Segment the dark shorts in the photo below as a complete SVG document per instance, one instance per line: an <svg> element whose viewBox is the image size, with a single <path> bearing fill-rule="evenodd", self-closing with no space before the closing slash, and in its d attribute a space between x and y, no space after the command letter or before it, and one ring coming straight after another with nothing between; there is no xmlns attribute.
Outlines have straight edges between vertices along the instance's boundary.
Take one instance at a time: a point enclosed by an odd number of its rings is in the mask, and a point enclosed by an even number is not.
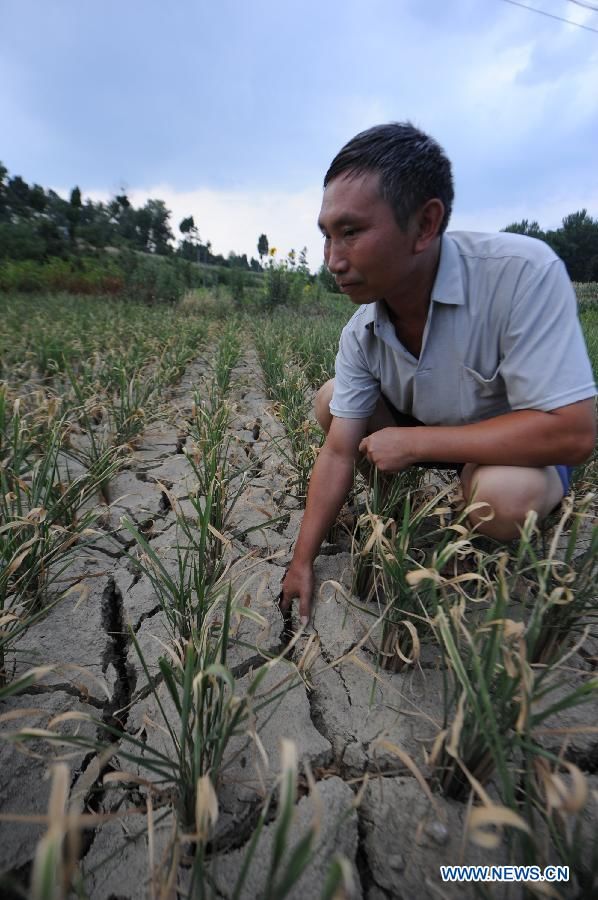
<svg viewBox="0 0 598 900"><path fill-rule="evenodd" d="M567 494L570 486L571 476L574 470L574 467L565 465L556 464L554 467L555 468L560 479L563 487L564 494Z"/></svg>
<svg viewBox="0 0 598 900"><path fill-rule="evenodd" d="M412 427L426 424L410 415L398 411L385 396L384 400L392 415L398 427ZM465 463L451 463L440 461L428 461L417 464L419 467L429 469L454 470L460 475ZM560 464L555 464L554 466L561 481L565 495L569 491L571 477L574 467Z"/></svg>

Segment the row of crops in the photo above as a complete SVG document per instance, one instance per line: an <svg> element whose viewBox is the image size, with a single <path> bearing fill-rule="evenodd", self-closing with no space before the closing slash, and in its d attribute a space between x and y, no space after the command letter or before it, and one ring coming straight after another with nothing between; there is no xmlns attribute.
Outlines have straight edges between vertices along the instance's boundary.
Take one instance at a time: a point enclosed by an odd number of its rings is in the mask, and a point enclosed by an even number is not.
<svg viewBox="0 0 598 900"><path fill-rule="evenodd" d="M570 883L551 886L555 896L589 897L598 886L596 739L597 696L595 469L593 462L577 473L574 494L542 533L531 515L518 543L507 548L484 540L469 528L453 483L411 472L391 480L357 475L352 497L323 549L313 628L302 634L293 618L277 636L275 602L257 606L254 571L278 587L298 523L293 511L304 503L309 475L323 438L312 417L313 390L333 372L338 335L348 313L335 299L318 309L246 315L223 297L165 310L84 298L4 298L0 403L0 722L4 741L51 763L51 785L30 822L39 832L29 864L3 859L7 896L103 896L97 871L111 870L127 840L102 861L98 848L118 816L131 816L129 831L149 850L145 880L131 896L286 897L317 867L317 897L358 896L402 877L376 848L385 839L371 782L378 778L407 793L414 787L429 807L443 842L458 811L463 860L505 862L570 866ZM52 715L51 696L62 661L41 645L33 669L23 648L86 583L78 566L85 554L103 553L115 568L101 597L116 598L126 572L120 615L106 627L113 645L116 684L81 673L71 680L73 707ZM354 837L334 856L321 814L297 831L298 798L325 792L336 778L349 793L339 819L352 825ZM122 509L113 484L146 459L160 499L150 517ZM282 715L300 701L308 707L331 752L299 750ZM239 738L248 739L260 764L261 786L244 805L235 792L244 775ZM146 437L157 423L173 432L172 451L183 461L178 482ZM426 728L405 740L397 710L406 695ZM136 624L124 620L128 591L146 602ZM596 333L591 303L581 311L591 348ZM268 770L268 728L284 741ZM50 704L42 723L31 715L30 698ZM142 622L150 617L159 639L149 642ZM33 810L3 809L8 822ZM425 859L431 873L440 850L432 848ZM422 694L410 693L422 674L427 680ZM76 778L68 761L79 753ZM261 369L251 369L254 346Z"/></svg>

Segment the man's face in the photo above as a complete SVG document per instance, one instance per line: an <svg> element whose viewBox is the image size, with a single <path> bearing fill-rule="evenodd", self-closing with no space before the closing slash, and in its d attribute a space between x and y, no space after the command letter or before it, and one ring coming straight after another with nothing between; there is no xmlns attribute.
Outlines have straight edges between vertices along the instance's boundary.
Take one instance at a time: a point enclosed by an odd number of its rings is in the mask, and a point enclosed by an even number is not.
<svg viewBox="0 0 598 900"><path fill-rule="evenodd" d="M384 298L390 300L394 292L401 290L412 271L414 260L412 226L403 232L397 225L392 208L379 194L379 176L375 172L355 176L339 176L328 184L324 193L318 224L324 236L324 260L340 288L356 303L361 304Z"/></svg>

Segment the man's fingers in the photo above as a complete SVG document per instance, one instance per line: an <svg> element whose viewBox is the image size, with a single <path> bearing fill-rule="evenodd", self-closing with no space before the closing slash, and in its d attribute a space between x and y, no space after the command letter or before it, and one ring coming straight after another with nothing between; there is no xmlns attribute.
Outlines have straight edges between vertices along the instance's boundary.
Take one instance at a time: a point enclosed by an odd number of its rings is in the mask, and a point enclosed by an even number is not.
<svg viewBox="0 0 598 900"><path fill-rule="evenodd" d="M311 586L307 589L299 584L296 588L286 587L284 577L281 584L281 590L277 601L280 609L283 614L287 614L290 610L293 598L299 598L298 610L300 621L302 626L306 626L309 622L311 611Z"/></svg>
<svg viewBox="0 0 598 900"><path fill-rule="evenodd" d="M299 605L299 611L300 621L303 626L308 625L310 617L311 611L311 598L309 594L304 594L300 596Z"/></svg>
<svg viewBox="0 0 598 900"><path fill-rule="evenodd" d="M278 603L281 611L285 612L289 610L293 597L297 595L289 590L285 590L284 583L279 594Z"/></svg>
<svg viewBox="0 0 598 900"><path fill-rule="evenodd" d="M278 604L282 612L288 611L294 598L300 596L299 591L292 589L285 584L287 573L285 573L281 582L281 589L278 600Z"/></svg>

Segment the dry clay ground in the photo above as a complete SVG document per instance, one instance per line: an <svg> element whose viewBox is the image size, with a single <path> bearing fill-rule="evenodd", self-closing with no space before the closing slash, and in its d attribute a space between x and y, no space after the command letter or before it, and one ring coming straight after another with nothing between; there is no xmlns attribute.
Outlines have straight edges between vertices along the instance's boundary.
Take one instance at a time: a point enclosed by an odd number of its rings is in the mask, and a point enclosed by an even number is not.
<svg viewBox="0 0 598 900"><path fill-rule="evenodd" d="M300 792L292 835L297 840L316 814L321 818L317 854L290 896L318 899L332 854L342 852L353 865L353 896L369 899L472 896L468 885L440 885L439 864L501 862L500 852L479 849L462 838L466 807L436 795L432 806L413 774L403 765L392 744L421 763L423 742L434 736L441 721L441 676L433 656L414 672L372 675L375 658L367 644L358 647L367 625L329 581L350 585L348 546L325 544L316 564L318 602L309 632L290 652L296 664L302 658L303 680L284 662L270 670L263 690L294 674L294 686L277 705L266 707L256 718L268 764L249 738L235 737L218 791L220 811L210 868L220 896L229 897L265 795L280 769L280 738L287 737L296 743L300 760L309 763L317 782L317 792ZM44 727L51 717L66 711L87 711L169 752L155 701L126 627L130 623L153 675L167 635L163 614L150 583L126 553L135 553L127 534L120 531L120 544L104 538L77 559L63 577L80 585L19 643L18 669L49 662L82 666L100 681L65 666L42 685L6 702L1 712L26 707L32 712L26 724ZM302 516L297 500L287 492L288 470L273 440L285 437L264 392L257 356L250 349L234 371L231 428L240 448L245 444L255 461L245 492L235 508L233 525L241 529L264 523L235 544L236 572L247 604L267 620L268 628L241 619L229 660L241 691L266 658L283 650L286 630L275 602ZM117 816L84 834L80 854L87 894L95 900L150 897L151 855L157 868L171 837L172 820L167 797L154 799L155 837L148 849L145 815L129 813L146 807L142 788L103 794L99 760L83 750L69 757L74 809L83 809L91 797L94 810L118 812ZM166 558L176 544L175 518L162 486L183 501L193 487L192 471L181 447L180 423L189 415L193 390L202 376L202 362L192 365L170 399L170 419L149 425L128 465L110 484L110 521L116 529L123 514L131 517ZM53 751L39 744L36 755L24 755L11 744L0 743L0 806L4 812L44 813L51 787L46 776ZM26 883L43 824L0 823L0 868ZM242 897L259 897L268 869L274 824L266 825ZM576 737L578 753L594 765L598 750L582 735ZM119 741L109 766L130 772L131 764L119 756ZM257 441L252 430L257 416L263 423ZM158 691L168 711L169 703L163 684ZM185 885L185 870L179 869L179 884ZM309 640L307 666L304 651Z"/></svg>

